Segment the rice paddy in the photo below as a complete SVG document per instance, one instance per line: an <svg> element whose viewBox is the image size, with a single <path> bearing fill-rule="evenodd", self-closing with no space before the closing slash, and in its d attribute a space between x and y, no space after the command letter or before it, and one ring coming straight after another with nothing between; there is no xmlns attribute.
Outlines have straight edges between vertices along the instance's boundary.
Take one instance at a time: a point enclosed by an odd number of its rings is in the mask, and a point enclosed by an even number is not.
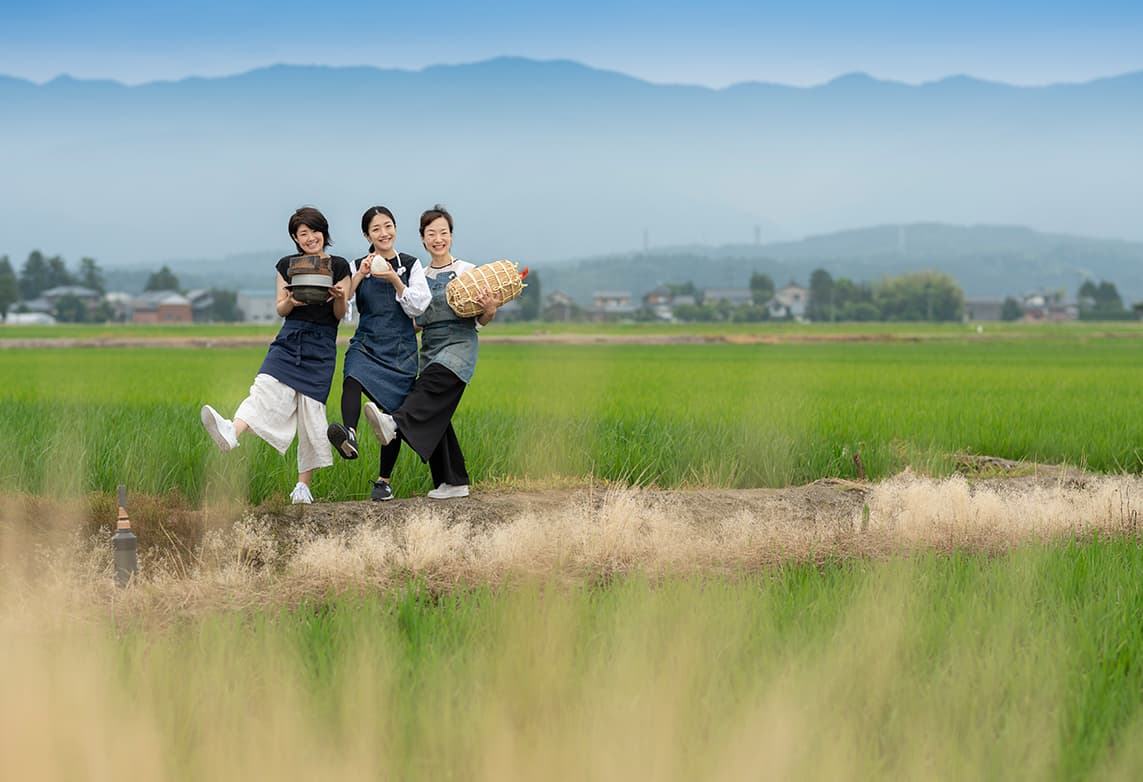
<svg viewBox="0 0 1143 782"><path fill-rule="evenodd" d="M476 377L461 402L454 421L476 486L602 482L664 487L781 487L828 477L856 477L855 453L872 479L894 475L906 467L937 475L950 474L955 454L965 452L1044 462L1080 465L1099 472L1139 472L1143 437L1142 340L1080 335L1055 338L770 344L678 344L652 345L484 344ZM138 493L179 495L198 505L218 486L255 504L290 490L296 470L293 449L284 458L252 436L234 453L218 455L200 427L196 411L207 402L229 416L245 395L264 354L263 348L218 348L205 350L134 347L101 349L5 350L0 355L6 381L0 389L0 488L59 496L111 491L122 482ZM362 458L317 472L315 496L330 501L364 498L376 474L377 442L367 430L361 433ZM393 475L397 497L422 494L430 487L427 468L406 448ZM336 381L327 408L330 421L339 419L340 383Z"/></svg>

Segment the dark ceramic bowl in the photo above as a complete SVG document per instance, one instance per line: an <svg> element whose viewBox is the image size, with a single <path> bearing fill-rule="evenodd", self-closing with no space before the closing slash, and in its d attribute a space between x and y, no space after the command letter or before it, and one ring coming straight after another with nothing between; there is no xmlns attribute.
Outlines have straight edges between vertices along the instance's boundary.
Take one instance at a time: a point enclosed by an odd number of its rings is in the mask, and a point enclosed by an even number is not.
<svg viewBox="0 0 1143 782"><path fill-rule="evenodd" d="M294 298L298 301L305 304L322 304L331 296L329 289L333 284L332 276L316 274L300 274L294 276L291 283L288 287L291 291Z"/></svg>

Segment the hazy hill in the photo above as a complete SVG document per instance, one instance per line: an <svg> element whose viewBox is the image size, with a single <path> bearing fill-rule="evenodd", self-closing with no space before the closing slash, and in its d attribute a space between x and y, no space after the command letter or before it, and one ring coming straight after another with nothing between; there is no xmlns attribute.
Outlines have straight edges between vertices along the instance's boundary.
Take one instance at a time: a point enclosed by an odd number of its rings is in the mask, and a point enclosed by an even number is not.
<svg viewBox="0 0 1143 782"><path fill-rule="evenodd" d="M544 291L562 289L582 303L589 303L594 290L627 290L638 296L660 283L694 282L697 287L746 287L754 271L769 274L779 287L792 280L806 286L813 269L824 268L836 277L873 282L882 277L919 269L937 269L952 275L972 298L1001 298L1038 289L1063 289L1073 296L1084 279L1113 281L1126 300L1143 300L1143 243L1048 234L1020 227L1004 226L956 226L937 223L874 227L810 237L797 242L712 247L692 246L595 257L541 267Z"/></svg>
<svg viewBox="0 0 1143 782"><path fill-rule="evenodd" d="M186 257L213 258L288 246L284 220L299 203L317 204L331 217L337 251L349 256L359 250L358 217L372 203L388 204L398 212L401 248L416 250L415 217L435 201L444 201L457 213L457 254L477 261L513 255L538 263L629 248L717 243L732 237L770 242L852 226L931 221L1030 225L1042 230L1143 240L1137 205L1143 201L1143 72L1081 84L1027 89L957 77L914 87L853 74L812 89L747 83L722 89L654 84L573 63L504 58L481 63L412 70L279 66L225 78L198 78L136 86L62 78L40 85L0 77L0 252L20 259L35 247L70 260L91 254L106 268Z"/></svg>

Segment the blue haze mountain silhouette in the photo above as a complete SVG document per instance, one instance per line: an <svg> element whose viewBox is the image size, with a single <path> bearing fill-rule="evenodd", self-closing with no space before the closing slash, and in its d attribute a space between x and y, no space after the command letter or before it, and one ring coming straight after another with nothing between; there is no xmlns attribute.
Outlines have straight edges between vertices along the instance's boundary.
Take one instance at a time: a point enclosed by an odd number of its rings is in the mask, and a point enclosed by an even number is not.
<svg viewBox="0 0 1143 782"><path fill-rule="evenodd" d="M423 255L416 233L417 214L438 200L457 216L455 252L477 262L506 256L558 274L572 260L599 256L603 267L647 257L688 256L741 261L730 282L744 282L753 259L769 259L798 275L804 263L865 264L830 270L859 280L893 265L853 246L859 234L841 229L883 225L893 264L930 268L935 255L909 254L909 238L948 222L946 263L1003 266L1022 262L1056 278L1028 280L1026 287L1069 283L1085 274L1106 274L1143 296L1139 241L1143 239L1143 72L1071 85L1016 87L957 76L914 87L853 73L812 89L751 82L722 89L652 83L570 62L503 58L469 65L437 66L418 71L280 65L226 78L197 78L133 86L61 77L42 85L0 76L0 249L18 265L29 250L96 258L105 269L186 260L187 272L245 264L291 251L284 223L295 206L314 203L330 217L336 252L353 257L364 249L357 219L369 204L389 204L398 215L400 248ZM956 245L1016 234L1031 242L961 253ZM977 294L1010 292L1001 272L983 274ZM966 225L1026 226L1036 231L986 227L969 238ZM901 224L915 224L901 255ZM1085 243L1078 234L1129 240ZM803 244L798 238L818 234L832 236ZM1083 250L1069 261L1068 243Z"/></svg>

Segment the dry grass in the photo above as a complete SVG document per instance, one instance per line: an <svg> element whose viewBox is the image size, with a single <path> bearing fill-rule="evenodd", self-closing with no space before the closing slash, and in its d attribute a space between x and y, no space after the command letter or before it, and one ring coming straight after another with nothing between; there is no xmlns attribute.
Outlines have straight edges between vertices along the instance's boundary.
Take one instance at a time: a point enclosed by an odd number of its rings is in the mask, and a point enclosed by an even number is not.
<svg viewBox="0 0 1143 782"><path fill-rule="evenodd" d="M612 488L603 492L561 491L540 504L512 500L493 515L486 505L394 503L383 509L367 503L250 510L233 522L222 511L193 512L177 507L164 521L157 501L142 513L140 572L133 590L114 589L108 524L96 527L89 516L93 506L112 517L102 501L54 504L35 498L7 498L0 527L0 608L33 611L46 595L53 606L72 605L77 612L100 605L126 615L175 616L218 609L285 604L332 593L391 590L416 578L433 591L461 585L496 584L539 578L577 584L635 572L654 578L676 575L751 572L792 561L820 561L849 556L876 557L927 549L997 552L1021 543L1100 533L1137 535L1143 502L1143 481L1133 477L1093 477L1081 482L932 480L907 473L875 485L824 483L789 489L746 492L667 492Z"/></svg>
<svg viewBox="0 0 1143 782"><path fill-rule="evenodd" d="M356 524L329 517L341 508L266 508L233 521L196 517L199 538L189 555L177 546L149 545L133 589L114 588L107 531L91 530L87 504L8 501L0 530L0 778L282 779L323 778L527 779L958 778L1061 775L1055 747L1073 703L1066 666L1052 652L1076 648L1066 628L1011 615L1042 603L1037 563L1015 567L995 591L966 599L947 622L933 613L944 601L922 595L931 573L895 558L836 595L826 586L789 606L838 614L775 619L780 594L734 589L734 579L673 581L671 575L754 573L788 562L954 549L995 552L1018 544L1102 533L1136 535L1143 482L1112 476L1076 483L934 481L907 474L875 486L825 484L768 492L670 493L618 488L524 508L493 524L478 504L407 504L404 513L352 508ZM272 611L334 594L398 593L414 579L440 594L457 586L510 584L469 625L464 641L399 658L409 638L387 635L377 615L364 615L322 641L304 645L334 655L324 663L297 650L291 624ZM1140 769L1139 753L1126 749L1099 757L1097 769L1128 779ZM624 579L586 599L575 587L621 574L644 576L656 587L632 589ZM1122 729L1125 749L1141 729L1136 718ZM535 584L571 587L535 598Z"/></svg>

